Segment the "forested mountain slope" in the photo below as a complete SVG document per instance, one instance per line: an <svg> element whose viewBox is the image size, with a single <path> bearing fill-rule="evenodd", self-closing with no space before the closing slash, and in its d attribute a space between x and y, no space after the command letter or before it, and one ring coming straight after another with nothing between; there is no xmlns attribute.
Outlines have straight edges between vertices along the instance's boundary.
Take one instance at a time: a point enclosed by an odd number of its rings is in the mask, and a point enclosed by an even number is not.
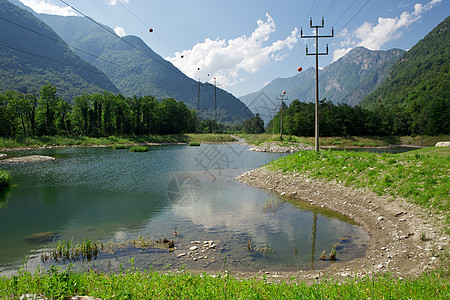
<svg viewBox="0 0 450 300"><path fill-rule="evenodd" d="M397 124L404 127L405 131L410 130L414 133L434 135L439 134L449 134L450 128L450 17L448 17L401 57L392 68L386 80L372 93L361 102L361 106L374 110L388 110L399 119Z"/></svg>
<svg viewBox="0 0 450 300"><path fill-rule="evenodd" d="M57 34L48 26L29 12L14 5L6 0L0 0L0 92L13 89L28 93L38 93L43 85L50 84L56 87L58 96L70 101L75 97L85 93L101 92L105 90L116 93L120 92L103 72L81 58L71 50Z"/></svg>

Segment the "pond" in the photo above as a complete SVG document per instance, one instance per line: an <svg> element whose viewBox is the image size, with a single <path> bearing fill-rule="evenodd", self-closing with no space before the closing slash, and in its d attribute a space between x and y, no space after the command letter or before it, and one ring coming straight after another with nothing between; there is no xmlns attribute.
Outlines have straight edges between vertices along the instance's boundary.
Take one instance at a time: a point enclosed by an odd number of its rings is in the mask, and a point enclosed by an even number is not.
<svg viewBox="0 0 450 300"><path fill-rule="evenodd" d="M130 265L130 258L134 258L134 267L162 270L169 268L220 270L224 268L239 271L319 269L327 266L332 262L320 260L319 256L324 250L329 254L332 243L337 245L338 260L351 260L364 255L369 235L350 220L327 210L313 210L268 191L248 186L234 180L239 174L261 166L287 154L251 152L248 146L237 144L202 144L199 148L181 145L151 146L149 152L136 153L108 148L59 148L9 152L8 156L47 155L55 157L56 161L36 163L1 165L13 175L12 187L0 200L0 273L15 270L27 259L28 266L42 265L40 253L58 240L72 240L76 244L85 238L115 245L134 240L173 240L177 249L171 252L162 247L141 248L128 245L116 248L114 253L102 253L92 262L77 262L74 267L77 271L92 268L104 271L116 271ZM190 247L199 247L197 256L189 256ZM212 241L209 247L203 248L203 241Z"/></svg>

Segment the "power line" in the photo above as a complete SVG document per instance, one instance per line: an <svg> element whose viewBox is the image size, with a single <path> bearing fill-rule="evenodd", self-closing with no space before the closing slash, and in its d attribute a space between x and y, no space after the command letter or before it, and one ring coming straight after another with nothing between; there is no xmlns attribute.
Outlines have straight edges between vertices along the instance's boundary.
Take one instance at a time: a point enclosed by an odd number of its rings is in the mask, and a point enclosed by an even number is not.
<svg viewBox="0 0 450 300"><path fill-rule="evenodd" d="M125 9L132 15L142 24L144 25L146 29L150 30L151 28L144 22L126 6L120 1L122 0L118 0L119 4ZM152 34L153 34L174 52L176 52L176 51L173 47L160 37L157 33L153 31Z"/></svg>
<svg viewBox="0 0 450 300"><path fill-rule="evenodd" d="M331 11L332 7L334 7L335 4L337 0L333 0L332 2L327 9L323 15L323 17L326 17L328 12Z"/></svg>
<svg viewBox="0 0 450 300"><path fill-rule="evenodd" d="M177 68L176 70L170 67L166 64L151 56L148 53L141 49L136 47L136 46L119 36L114 32L110 31L107 27L96 21L79 10L74 7L63 0L59 0L63 3L82 15L102 28L109 33L127 44L145 55L159 64L175 73L175 74L180 75L180 72Z"/></svg>
<svg viewBox="0 0 450 300"><path fill-rule="evenodd" d="M68 45L63 41L49 36L39 32L30 28L17 23L13 21L7 19L0 16L0 20L1 19L12 24L21 28L29 31L33 33L41 36L53 41L81 52L91 56L109 63L121 68L125 69L138 75L145 76L147 75L127 67L103 58L76 47ZM154 80L159 81L163 83L168 84L173 86L174 84L170 82L166 81L163 80L156 77L153 77ZM188 89L186 87L178 85L174 85L179 87L181 88L186 89ZM171 90L178 91L174 89L173 89ZM148 75L152 75L154 74L150 74ZM168 88L166 89L170 89L172 88Z"/></svg>
<svg viewBox="0 0 450 300"><path fill-rule="evenodd" d="M347 23L343 26L341 30L342 30L353 20L355 16L359 14L370 1L371 0L367 0L363 6L353 15Z"/></svg>
<svg viewBox="0 0 450 300"><path fill-rule="evenodd" d="M61 61L46 57L42 56L38 54L33 53L23 50L10 46L0 43L0 47L1 46L17 51L28 54L34 56L44 59L59 63L65 65L72 66L72 67L95 73L102 74L104 75L104 73L95 68L94 70L71 64Z"/></svg>

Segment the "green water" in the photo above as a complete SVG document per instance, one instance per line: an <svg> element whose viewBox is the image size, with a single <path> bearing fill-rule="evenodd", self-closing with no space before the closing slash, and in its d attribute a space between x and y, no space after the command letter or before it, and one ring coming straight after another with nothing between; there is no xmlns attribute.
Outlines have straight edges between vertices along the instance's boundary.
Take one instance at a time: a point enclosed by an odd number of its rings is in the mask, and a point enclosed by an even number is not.
<svg viewBox="0 0 450 300"><path fill-rule="evenodd" d="M129 258L135 257L134 267L159 269L187 267L193 269L222 269L225 263L228 269L241 271L276 270L293 270L325 267L330 263L319 260L320 253L325 249L328 254L332 243L339 243L338 260L350 260L363 255L368 238L368 234L347 220L328 211L311 211L289 202L273 193L242 184L233 179L243 173L286 155L246 151L249 147L237 144L203 145L199 147L177 146L153 146L147 153L131 153L126 150L114 150L110 148L64 148L8 152L9 157L35 154L55 156L56 161L24 164L2 164L1 168L8 170L13 178L13 186L6 194L0 195L0 273L17 269L27 257L30 266L41 264L39 253L54 240L63 239L78 242L85 238L116 243L129 241L140 236L154 240L165 238L174 239L178 249L173 252L151 248L143 250L129 247L113 254L102 254L93 262L74 265L79 270L90 268L118 271L120 264L127 267ZM218 247L206 253L209 258L194 261L186 256L178 258L178 254L188 251L192 241L213 240ZM32 240L30 236L41 233L52 233L47 240ZM248 245L267 251L248 251ZM175 226L181 235L174 236Z"/></svg>

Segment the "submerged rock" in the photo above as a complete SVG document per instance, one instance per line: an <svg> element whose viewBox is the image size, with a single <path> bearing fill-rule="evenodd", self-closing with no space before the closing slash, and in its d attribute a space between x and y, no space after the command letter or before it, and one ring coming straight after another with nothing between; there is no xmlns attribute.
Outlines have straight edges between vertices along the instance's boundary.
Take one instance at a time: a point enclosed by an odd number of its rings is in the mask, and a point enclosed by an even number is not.
<svg viewBox="0 0 450 300"><path fill-rule="evenodd" d="M33 234L26 237L25 238L26 241L33 244L39 244L52 241L56 239L58 237L58 233L56 232L43 232L41 233Z"/></svg>

